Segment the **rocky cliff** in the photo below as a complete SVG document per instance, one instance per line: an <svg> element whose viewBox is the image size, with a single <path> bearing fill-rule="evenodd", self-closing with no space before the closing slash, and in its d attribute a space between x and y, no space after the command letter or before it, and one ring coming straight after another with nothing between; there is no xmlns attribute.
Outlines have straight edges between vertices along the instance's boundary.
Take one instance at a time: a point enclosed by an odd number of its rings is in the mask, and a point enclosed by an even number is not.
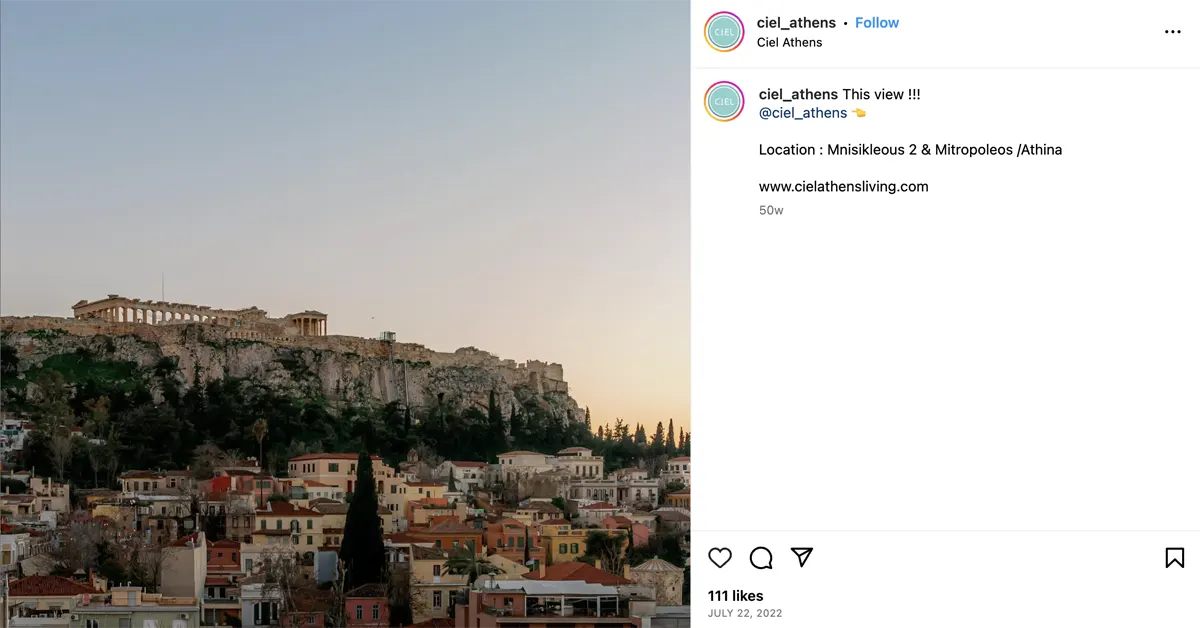
<svg viewBox="0 0 1200 628"><path fill-rule="evenodd" d="M4 358L4 389L14 389L43 369L68 371L103 366L132 376L171 364L182 388L228 377L250 380L282 394L298 397L324 397L332 402L378 404L396 401L418 408L426 406L440 394L455 405L486 404L491 391L502 409L536 394L563 417L582 421L583 415L562 378L562 365L533 361L517 363L471 347L448 353L433 351L421 345L396 343L344 336L249 339L237 337L237 330L208 324L182 322L159 325L41 317L5 317L0 320Z"/></svg>

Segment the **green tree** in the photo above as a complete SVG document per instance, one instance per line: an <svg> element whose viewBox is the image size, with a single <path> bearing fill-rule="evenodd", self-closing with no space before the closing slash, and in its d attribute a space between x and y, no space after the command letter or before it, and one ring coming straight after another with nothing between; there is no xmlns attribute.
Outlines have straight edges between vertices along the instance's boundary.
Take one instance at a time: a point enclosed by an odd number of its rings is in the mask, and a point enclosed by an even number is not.
<svg viewBox="0 0 1200 628"><path fill-rule="evenodd" d="M666 445L666 454L669 456L673 456L676 451L676 444L673 423L673 419L669 419L666 437L667 438Z"/></svg>
<svg viewBox="0 0 1200 628"><path fill-rule="evenodd" d="M444 570L450 574L466 576L469 589L473 586L479 576L498 573L498 568L486 561L480 559L474 548L464 546L453 553L444 565Z"/></svg>
<svg viewBox="0 0 1200 628"><path fill-rule="evenodd" d="M365 450L360 453L357 465L355 487L345 521L343 541L339 556L346 566L346 587L348 591L362 585L385 582L385 553L371 456Z"/></svg>
<svg viewBox="0 0 1200 628"><path fill-rule="evenodd" d="M650 453L655 456L665 454L665 433L664 426L660 420L657 425L656 430L650 442Z"/></svg>

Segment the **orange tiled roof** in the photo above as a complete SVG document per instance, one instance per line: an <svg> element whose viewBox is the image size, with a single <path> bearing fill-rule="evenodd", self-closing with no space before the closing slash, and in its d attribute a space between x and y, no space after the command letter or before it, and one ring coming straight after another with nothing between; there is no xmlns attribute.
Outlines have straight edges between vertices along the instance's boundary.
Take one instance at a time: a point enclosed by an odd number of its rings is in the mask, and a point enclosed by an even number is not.
<svg viewBox="0 0 1200 628"><path fill-rule="evenodd" d="M690 457L677 457L672 459L668 460L668 462L690 462Z"/></svg>
<svg viewBox="0 0 1200 628"><path fill-rule="evenodd" d="M581 509L590 510L614 510L618 507L606 502L600 502L581 507Z"/></svg>
<svg viewBox="0 0 1200 628"><path fill-rule="evenodd" d="M542 522L541 521L541 525L546 526L546 525L557 526L570 525L570 521L563 519L553 519Z"/></svg>
<svg viewBox="0 0 1200 628"><path fill-rule="evenodd" d="M100 594L101 592L93 588L63 577L34 575L9 582L9 596L14 597L66 597L84 594Z"/></svg>
<svg viewBox="0 0 1200 628"><path fill-rule="evenodd" d="M610 573L583 562L564 562L546 567L544 576L539 573L524 574L524 578L532 580L553 581L582 581L592 584L613 586L632 584L630 580Z"/></svg>
<svg viewBox="0 0 1200 628"><path fill-rule="evenodd" d="M276 502L268 502L268 508L259 508L254 513L259 516L300 516L319 517L323 513L306 508L293 505L289 502L278 501Z"/></svg>

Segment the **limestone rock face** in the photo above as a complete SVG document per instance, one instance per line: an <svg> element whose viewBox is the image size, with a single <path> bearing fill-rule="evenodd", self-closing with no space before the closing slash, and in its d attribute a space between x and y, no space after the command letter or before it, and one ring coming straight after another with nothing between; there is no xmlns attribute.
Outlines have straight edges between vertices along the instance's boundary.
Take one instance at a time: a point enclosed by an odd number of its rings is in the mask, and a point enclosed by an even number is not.
<svg viewBox="0 0 1200 628"><path fill-rule="evenodd" d="M325 397L331 401L377 404L399 401L420 408L435 401L438 394L459 409L476 403L486 408L489 393L495 391L497 404L506 413L517 398L539 393L565 418L582 421L583 413L570 395L559 364L502 360L489 353L470 347L447 353L433 351L421 345L396 343L391 346L378 340L342 336L248 339L237 337L236 330L198 323L152 325L43 317L5 317L0 320L6 364L6 377L24 378L27 372L47 364L61 365L79 357L150 371L172 361L177 367L176 377L183 388L229 377L247 379L266 386L278 393L299 397Z"/></svg>

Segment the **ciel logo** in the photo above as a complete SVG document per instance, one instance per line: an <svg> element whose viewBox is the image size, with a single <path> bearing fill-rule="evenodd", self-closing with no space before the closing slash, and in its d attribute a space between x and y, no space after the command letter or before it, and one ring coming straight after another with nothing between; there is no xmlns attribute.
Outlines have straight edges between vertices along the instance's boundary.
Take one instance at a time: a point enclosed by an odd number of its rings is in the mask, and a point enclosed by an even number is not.
<svg viewBox="0 0 1200 628"><path fill-rule="evenodd" d="M712 49L721 52L729 52L739 47L744 39L744 26L739 17L729 11L722 11L714 14L706 21L704 33L705 40Z"/></svg>
<svg viewBox="0 0 1200 628"><path fill-rule="evenodd" d="M744 108L744 95L742 91L736 84L726 81L722 81L713 84L707 89L704 99L704 105L708 114L714 119L721 122L729 122L739 117Z"/></svg>

